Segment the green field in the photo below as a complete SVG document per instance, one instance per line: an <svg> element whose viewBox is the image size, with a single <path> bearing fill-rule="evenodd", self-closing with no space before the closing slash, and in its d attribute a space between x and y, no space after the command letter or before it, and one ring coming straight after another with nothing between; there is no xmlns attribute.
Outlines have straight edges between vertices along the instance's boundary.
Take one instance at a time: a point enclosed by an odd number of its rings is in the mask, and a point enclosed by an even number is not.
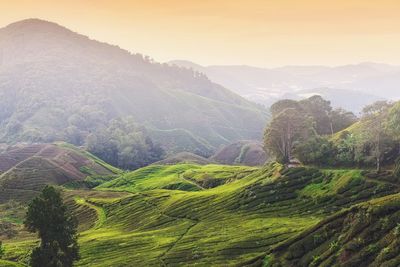
<svg viewBox="0 0 400 267"><path fill-rule="evenodd" d="M111 181L104 183L93 190L64 190L64 195L68 205L79 219L81 259L76 266L231 266L251 264L261 264L272 249L305 232L333 214L358 203L398 192L398 187L389 183L364 177L360 171L352 170L320 170L309 168L296 168L285 170L280 164L273 163L261 168L237 166L182 164L172 165L153 165L125 174ZM21 230L15 237L5 240L5 260L26 264L30 250L37 242L33 236Z"/></svg>

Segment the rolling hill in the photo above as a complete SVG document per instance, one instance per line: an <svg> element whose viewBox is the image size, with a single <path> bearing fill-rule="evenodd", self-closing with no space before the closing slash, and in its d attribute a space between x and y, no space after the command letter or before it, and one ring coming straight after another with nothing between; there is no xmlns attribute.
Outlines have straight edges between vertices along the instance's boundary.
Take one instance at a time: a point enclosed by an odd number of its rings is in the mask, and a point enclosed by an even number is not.
<svg viewBox="0 0 400 267"><path fill-rule="evenodd" d="M289 241L273 249L273 254L267 256L268 266L381 266L399 266L400 262L399 240L400 225L399 227L400 203L400 195L396 194L373 200L350 208L336 214L324 220L315 226Z"/></svg>
<svg viewBox="0 0 400 267"><path fill-rule="evenodd" d="M81 259L76 266L191 266L195 264L199 266L260 266L269 262L273 257L277 264L285 259L295 267L298 261L290 261L285 255L293 250L279 250L317 230L318 236L313 234L309 250L319 249L318 245L327 243L325 238L336 237L340 232L352 227L358 228L347 223L340 224L342 217L350 216L349 212L356 214L367 204L358 204L370 200L378 209L370 214L372 221L385 222L379 219L381 198L392 199L399 190L399 186L382 180L378 177L370 178L359 170L319 170L305 167L285 169L280 164L272 163L262 168L235 166L179 164L175 165L156 165L125 174L92 190L64 190L64 196L68 204L80 221L80 235ZM35 238L21 231L13 237L4 239L6 252L4 259L22 264L26 263L27 253L35 244ZM205 176L223 180L211 187L199 186ZM176 181L197 184L197 188L192 187L168 188L167 184L176 184ZM301 247L294 249L301 260L307 250ZM318 233L327 229L324 225L331 225L333 230L327 236ZM366 267L375 261L375 257L365 258ZM396 210L385 204L381 210L389 209L394 215ZM391 229L393 224L390 218L386 229ZM334 223L335 218L340 218L339 223ZM18 221L15 214L12 220ZM326 249L324 244L319 251ZM0 209L1 215L6 211ZM304 258L307 263L307 254Z"/></svg>
<svg viewBox="0 0 400 267"><path fill-rule="evenodd" d="M63 185L79 183L83 186L85 181L90 177L93 179L110 179L120 173L120 171L88 153L72 146L60 143L61 144L39 144L11 146L4 152L0 154L0 203L4 203L10 200L28 201L35 195L47 184L58 185Z"/></svg>
<svg viewBox="0 0 400 267"><path fill-rule="evenodd" d="M153 163L155 164L164 165L168 164L169 165L173 164L186 163L192 163L202 165L216 163L211 160L192 153L186 152L182 152L177 154L168 157L163 160Z"/></svg>
<svg viewBox="0 0 400 267"><path fill-rule="evenodd" d="M219 145L242 139L259 139L268 116L265 110L217 84L213 83L204 75L186 69L157 63L139 54L133 54L118 47L96 41L53 23L36 19L30 19L11 24L0 30L0 141L10 143L22 141L31 142L51 142L60 140L69 141L80 146L89 134L104 127L111 119L130 116L138 123L148 128L156 141L165 142L166 149L174 153L184 151L210 153ZM179 137L184 143L173 143Z"/></svg>
<svg viewBox="0 0 400 267"><path fill-rule="evenodd" d="M262 142L252 141L248 141L240 141L224 146L215 153L210 159L221 164L236 165L261 166L265 164L268 158L268 156L264 149Z"/></svg>

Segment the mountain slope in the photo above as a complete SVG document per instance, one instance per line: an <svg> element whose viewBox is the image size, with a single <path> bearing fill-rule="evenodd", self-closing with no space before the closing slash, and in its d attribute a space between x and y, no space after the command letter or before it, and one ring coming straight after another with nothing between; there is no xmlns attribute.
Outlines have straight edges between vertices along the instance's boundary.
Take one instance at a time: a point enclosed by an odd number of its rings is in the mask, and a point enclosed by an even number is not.
<svg viewBox="0 0 400 267"><path fill-rule="evenodd" d="M210 159L221 164L230 164L234 165L236 164L252 166L261 166L267 161L268 157L261 142L251 141L240 141L227 145L218 150Z"/></svg>
<svg viewBox="0 0 400 267"><path fill-rule="evenodd" d="M32 145L22 145L10 147L8 150L0 154L0 203L4 203L12 199L22 201L28 200L35 195L47 184L58 185L64 185L70 183L84 182L88 177L109 179L117 175L120 171L89 154L76 148L62 144L34 144Z"/></svg>
<svg viewBox="0 0 400 267"><path fill-rule="evenodd" d="M136 121L150 128L163 131L179 129L198 140L205 140L203 146L215 147L233 140L260 138L267 116L265 110L222 87L209 81L206 76L181 68L156 63L146 57L123 50L117 47L95 41L50 22L33 19L12 24L0 30L0 140L7 142L23 141L46 142L57 140L68 140L70 135L78 136L81 140L113 118L124 116L133 116Z"/></svg>
<svg viewBox="0 0 400 267"><path fill-rule="evenodd" d="M269 266L372 266L399 266L400 262L400 227L399 223L400 209L400 196L397 194L377 199L358 205L334 215L289 241L279 246L273 250L273 255L268 256Z"/></svg>
<svg viewBox="0 0 400 267"><path fill-rule="evenodd" d="M234 266L243 266L254 259L262 259L266 252L280 243L292 239L311 228L316 226L328 216L361 202L399 192L398 186L383 181L366 178L359 170L320 170L308 168L294 168L285 170L280 164L270 164L263 168L252 168L239 166L197 165L180 164L171 166L153 166L141 169L116 179L101 190L71 191L65 192L68 203L78 216L81 228L79 243L82 257L77 266ZM35 244L36 240L21 233L13 238L5 240L6 255L4 259L22 262L26 260L24 256ZM206 174L224 182L214 187L200 188L196 191L186 190L165 189L164 182L168 180L189 179L200 184ZM131 193L115 193L112 189L133 192ZM183 169L184 177L175 176ZM242 177L233 177L242 172Z"/></svg>

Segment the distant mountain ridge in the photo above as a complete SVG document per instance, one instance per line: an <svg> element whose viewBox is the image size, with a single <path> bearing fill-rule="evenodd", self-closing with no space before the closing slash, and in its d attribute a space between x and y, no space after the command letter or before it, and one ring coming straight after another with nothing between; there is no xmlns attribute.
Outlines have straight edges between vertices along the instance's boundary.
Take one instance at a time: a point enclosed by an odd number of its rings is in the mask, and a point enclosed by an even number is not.
<svg viewBox="0 0 400 267"><path fill-rule="evenodd" d="M322 96L333 102L335 107L346 107L356 113L360 111L361 107L381 99L391 99L395 100L400 98L400 92L397 90L400 86L400 66L391 65L366 62L354 65L347 65L335 67L319 66L288 66L277 68L262 68L247 66L202 66L186 61L179 60L169 62L169 64L186 67L206 74L211 80L228 88L248 99L268 106L279 99L286 98L303 98L304 91L314 91L318 94L319 88L324 88ZM357 103L354 107L350 106L343 99L347 94L351 97L357 92Z"/></svg>
<svg viewBox="0 0 400 267"><path fill-rule="evenodd" d="M203 142L203 147L212 148L234 141L244 139L260 139L268 116L266 110L226 89L210 81L205 75L182 68L156 63L149 58L138 54L133 54L118 47L92 40L85 36L73 32L57 24L37 19L30 19L11 24L0 30L0 141L10 143L22 141L35 142L49 142L66 139L67 131L83 138L111 119L123 116L132 116L138 122L157 134L156 136L163 140L162 131L181 130L180 134L190 134L190 139Z"/></svg>

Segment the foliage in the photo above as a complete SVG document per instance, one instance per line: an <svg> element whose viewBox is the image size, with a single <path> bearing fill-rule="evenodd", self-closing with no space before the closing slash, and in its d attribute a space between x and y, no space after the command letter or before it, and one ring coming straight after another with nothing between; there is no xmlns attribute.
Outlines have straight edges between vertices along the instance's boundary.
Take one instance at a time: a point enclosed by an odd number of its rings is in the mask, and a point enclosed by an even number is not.
<svg viewBox="0 0 400 267"><path fill-rule="evenodd" d="M298 266L302 267L310 266L315 260L315 255L320 255L318 266L392 266L391 262L397 267L400 258L399 244L400 240L396 233L400 211L399 206L400 201L398 193L390 196L374 199L341 211L330 217L328 217L315 226L305 231L295 239L289 240L274 250L275 266ZM323 242L313 243L309 241L317 234L324 237Z"/></svg>
<svg viewBox="0 0 400 267"><path fill-rule="evenodd" d="M266 130L264 137L265 147L274 154L278 161L283 162L288 162L291 158L294 151L304 162L318 165L331 163L333 162L332 155L328 158L322 159L318 159L318 157L333 153L334 149L330 143L325 141L325 146L318 148L318 143L324 142L321 137L333 134L349 126L357 120L354 114L341 109L332 109L330 102L323 99L321 96L316 95L300 101L288 100L280 100L271 106L272 120ZM313 149L305 147L311 145Z"/></svg>
<svg viewBox="0 0 400 267"><path fill-rule="evenodd" d="M330 116L331 116L332 108L329 101L325 100L319 95L316 95L309 98L300 101L299 103L305 113L309 116L313 118L314 128L317 134L322 135L333 134L333 129L332 122Z"/></svg>
<svg viewBox="0 0 400 267"><path fill-rule="evenodd" d="M395 176L395 177L400 178L400 158L397 158L395 163L395 167L393 173Z"/></svg>
<svg viewBox="0 0 400 267"><path fill-rule="evenodd" d="M262 168L252 168L241 166L234 166L182 164L165 166L151 166L137 170L132 175L118 178L119 182L109 186L106 190L69 190L64 192L66 202L80 222L80 236L79 241L81 258L75 265L92 267L115 266L158 266L164 263L168 266L174 266L182 264L191 265L212 266L216 264L223 266L241 266L275 247L285 241L291 240L317 223L342 209L367 200L397 192L397 187L380 179L366 179L359 170L319 170L312 168L293 168L285 169L281 164L271 163ZM36 245L34 237L25 237L22 231L17 238L7 241L5 259L24 263L24 253ZM180 179L188 180L205 186L195 191L169 186ZM319 242L325 238L325 232L314 233L320 236ZM267 262L273 266L275 259L271 256ZM319 245L312 237L310 245ZM209 187L210 177L214 179L213 186ZM322 252L313 252L312 255L322 255ZM327 250L331 239L326 242ZM125 192L116 192L111 190L121 190Z"/></svg>
<svg viewBox="0 0 400 267"><path fill-rule="evenodd" d="M387 121L386 124L387 130L395 137L397 137L397 139L400 139L400 102L397 102L390 108Z"/></svg>
<svg viewBox="0 0 400 267"><path fill-rule="evenodd" d="M302 163L307 164L313 164L323 166L335 164L334 163L336 151L333 143L324 137L316 136L317 137L312 137L296 146L295 151L295 155Z"/></svg>
<svg viewBox="0 0 400 267"><path fill-rule="evenodd" d="M2 241L0 241L0 259L3 257L5 250L3 246Z"/></svg>
<svg viewBox="0 0 400 267"><path fill-rule="evenodd" d="M331 110L330 117L332 128L332 133L336 133L344 129L345 129L358 121L358 119L354 114L354 113L347 111L341 108Z"/></svg>
<svg viewBox="0 0 400 267"><path fill-rule="evenodd" d="M137 125L132 118L127 118L125 119L113 120L108 128L102 130L91 134L87 137L86 144L88 151L101 158L112 165L125 169L136 169L160 160L164 157L164 151L160 146L153 143L144 128Z"/></svg>
<svg viewBox="0 0 400 267"><path fill-rule="evenodd" d="M11 25L3 34L0 49L3 54L15 54L7 62L8 67L0 69L0 142L14 143L21 142L46 142L64 141L80 146L84 144L87 137L108 127L111 120L132 116L150 131L157 131L159 139L153 138L154 142L166 144L165 148L168 153L185 151L208 156L222 144L244 139L261 139L263 128L268 117L265 108L259 106L210 81L205 75L191 69L158 63L146 56L131 53L118 47L95 41L52 23L34 20L30 20ZM30 50L18 49L20 41L14 36L25 36L25 44ZM186 136L184 141L176 139L177 135L171 135L171 131L180 131L179 137ZM23 81L17 77L24 77Z"/></svg>
<svg viewBox="0 0 400 267"><path fill-rule="evenodd" d="M195 164L180 163L173 165L151 165L132 172L127 173L115 179L100 185L96 189L117 191L136 192L141 192L146 190L159 189L173 189L185 191L199 191L208 188L216 187L224 184L238 180L259 169L255 167L220 165L209 164L204 166Z"/></svg>
<svg viewBox="0 0 400 267"><path fill-rule="evenodd" d="M368 126L364 130L362 136L362 141L366 150L370 150L372 152L368 153L375 159L376 163L376 168L378 172L381 170L381 166L383 158L385 152L390 151L393 147L393 142L391 142L390 136L386 133L384 125L387 118L388 114L391 104L386 101L379 101L367 106L363 110L363 119Z"/></svg>
<svg viewBox="0 0 400 267"><path fill-rule="evenodd" d="M265 137L266 148L272 151L279 160L282 156L282 146L273 145L283 141L292 135L287 133L287 129L295 128L303 115L303 121L308 119L309 134L295 139L291 146L293 153L302 163L309 164L331 166L375 166L379 173L383 165L393 164L400 152L400 132L399 128L400 118L400 105L382 101L377 102L365 107L361 119L356 124L354 114L341 110L332 110L329 103L318 96L315 96L298 102L290 100L286 101L280 101L273 105L274 112L282 110L286 107L295 107L293 114L292 121L275 113L272 121L267 130ZM274 126L282 124L281 131L272 131L278 127ZM328 138L329 128L332 133L340 131ZM345 131L341 128L351 125ZM284 128L285 124L290 127ZM306 125L302 129L307 129Z"/></svg>
<svg viewBox="0 0 400 267"><path fill-rule="evenodd" d="M24 224L30 232L37 232L41 241L40 246L34 249L32 253L30 262L33 267L52 266L56 267L61 266L66 267L73 266L73 262L79 258L77 239L77 220L72 216L63 202L60 191L51 186L46 186L40 195L32 200L29 205Z"/></svg>
<svg viewBox="0 0 400 267"><path fill-rule="evenodd" d="M288 108L275 115L265 131L265 147L269 150L273 152L279 162L288 163L292 157L292 152L296 143L306 139L310 133L309 134L310 130L307 118L305 118L303 114L299 113L298 110L292 108Z"/></svg>

